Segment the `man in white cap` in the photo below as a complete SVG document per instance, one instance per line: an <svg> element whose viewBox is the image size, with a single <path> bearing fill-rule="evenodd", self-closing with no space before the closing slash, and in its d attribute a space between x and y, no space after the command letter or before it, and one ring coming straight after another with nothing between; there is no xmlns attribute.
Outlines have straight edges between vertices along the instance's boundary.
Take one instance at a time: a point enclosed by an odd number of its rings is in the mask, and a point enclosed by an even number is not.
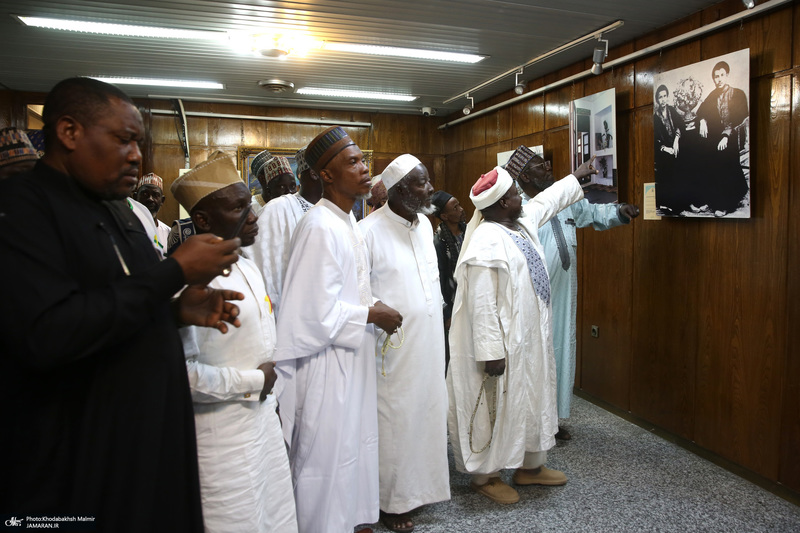
<svg viewBox="0 0 800 533"><path fill-rule="evenodd" d="M166 248L171 227L156 218L158 213L163 204L165 197L163 191L163 181L161 177L153 173L149 173L140 178L134 198L148 209L152 217L156 230L156 236L163 249L163 254L166 255Z"/></svg>
<svg viewBox="0 0 800 533"><path fill-rule="evenodd" d="M593 204L584 199L562 210L546 224L539 227L538 234L543 249L551 285L554 350L556 364L558 416L560 420L569 418L575 377L576 351L577 267L577 240L576 229L590 226L599 231L610 229L628 223L640 214L637 206L628 204ZM550 163L522 144L514 152L505 167L508 172L518 183L528 199L533 198L554 184ZM567 428L560 421L556 439L569 440L573 437Z"/></svg>
<svg viewBox="0 0 800 533"><path fill-rule="evenodd" d="M243 257L231 267L229 276L218 276L209 285L214 288L239 291L246 296L239 306L241 310L241 326L225 335L215 330L194 327L181 329L194 408L205 533L258 533L297 532L297 527L289 464L272 389L277 377L272 359L276 340L275 321L259 268L251 261ZM209 159L177 179L171 187L173 195L190 214L198 235L209 233L232 238L237 231L243 247L252 246L258 232L257 216L250 211L251 194L237 172L233 159L217 152ZM247 219L239 230L238 225L245 211Z"/></svg>
<svg viewBox="0 0 800 533"><path fill-rule="evenodd" d="M369 269L363 236L351 211L355 201L369 194L371 183L361 150L341 127L330 127L309 142L304 158L324 182L323 198L299 221L292 239L292 248L285 276L278 319L277 370L284 383L278 390L284 435L289 445L299 530L303 533L335 532L346 533L358 525L377 522L379 515L378 461L378 438L373 324L392 334L402 323L402 315L373 297L370 288Z"/></svg>
<svg viewBox="0 0 800 533"><path fill-rule="evenodd" d="M260 269L264 277L267 293L271 300L276 317L279 311L283 280L291 249L291 239L298 222L312 206L321 199L323 190L322 183L319 177L308 165L305 159L305 148L298 150L295 156L301 189L296 194L286 194L273 199L264 207L258 220L259 232L254 245L244 253L252 258Z"/></svg>
<svg viewBox="0 0 800 533"><path fill-rule="evenodd" d="M563 485L568 481L564 473L544 467L547 450L554 446L557 427L555 370L550 313L550 285L537 233L538 228L564 208L584 197L578 180L587 178L596 171L588 161L576 171L534 198L526 207L526 216L522 217L522 200L509 173L499 166L482 176L471 189L470 198L477 209L468 227L455 275L457 285L450 339L451 357L447 380L450 399L449 428L457 470L472 474L472 489L499 503L508 504L519 501L518 492L500 479L500 469L515 468L514 481L517 485Z"/></svg>
<svg viewBox="0 0 800 533"><path fill-rule="evenodd" d="M431 225L426 215L433 212L431 201L433 190L426 167L412 154L404 154L392 161L381 176L388 192L388 203L359 222L369 253L372 295L403 314L403 327L396 336L388 337L385 332L378 336L376 350L380 463L381 522L392 531L411 531L415 526L408 513L423 505L450 499L447 453L447 393L444 377L444 356L443 303L438 279L438 266Z"/></svg>

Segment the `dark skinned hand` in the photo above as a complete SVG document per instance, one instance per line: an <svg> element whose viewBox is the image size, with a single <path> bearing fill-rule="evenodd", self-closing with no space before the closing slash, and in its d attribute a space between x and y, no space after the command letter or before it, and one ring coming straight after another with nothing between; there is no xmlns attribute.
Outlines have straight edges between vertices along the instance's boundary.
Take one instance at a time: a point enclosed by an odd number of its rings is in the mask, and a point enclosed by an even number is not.
<svg viewBox="0 0 800 533"><path fill-rule="evenodd" d="M490 376L495 377L503 375L506 366L506 362L505 358L500 360L486 361L485 364L484 371Z"/></svg>
<svg viewBox="0 0 800 533"><path fill-rule="evenodd" d="M239 308L230 301L235 300L244 300L244 295L238 291L213 289L203 285L189 285L183 291L176 302L176 310L179 323L204 327L213 327L225 334L228 330L226 322L236 327L241 326L238 318Z"/></svg>
<svg viewBox="0 0 800 533"><path fill-rule="evenodd" d="M237 238L226 240L209 233L189 237L175 250L170 257L176 260L181 267L186 283L190 285L205 285L237 261L239 257L237 251L241 244L241 240Z"/></svg>
<svg viewBox="0 0 800 533"><path fill-rule="evenodd" d="M640 212L639 208L635 205L629 204L625 204L620 207L620 213L624 215L630 219L633 219L639 216Z"/></svg>
<svg viewBox="0 0 800 533"><path fill-rule="evenodd" d="M577 178L582 185L588 182L591 175L599 173L599 172L593 165L596 156L592 156L590 160L585 162L578 167L573 174Z"/></svg>
<svg viewBox="0 0 800 533"><path fill-rule="evenodd" d="M372 323L384 330L390 335L394 333L402 324L403 318L401 314L394 309L384 304L378 300L369 310L367 322Z"/></svg>
<svg viewBox="0 0 800 533"><path fill-rule="evenodd" d="M262 371L265 375L265 381L264 386L258 399L263 402L268 394L271 392L277 379L277 374L275 370L276 363L272 362L267 362L258 366L258 369Z"/></svg>

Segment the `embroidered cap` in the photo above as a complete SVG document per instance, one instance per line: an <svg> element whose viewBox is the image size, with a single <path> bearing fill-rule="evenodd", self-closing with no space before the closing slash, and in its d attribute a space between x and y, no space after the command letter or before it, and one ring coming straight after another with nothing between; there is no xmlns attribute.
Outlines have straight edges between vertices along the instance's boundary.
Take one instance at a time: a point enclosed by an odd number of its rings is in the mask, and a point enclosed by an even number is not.
<svg viewBox="0 0 800 533"><path fill-rule="evenodd" d="M272 156L268 150L264 150L256 155L253 159L250 166L250 171L254 177L258 178L260 173L263 169L268 161Z"/></svg>
<svg viewBox="0 0 800 533"><path fill-rule="evenodd" d="M299 177L304 171L311 169L305 158L306 148L301 148L296 152L295 156L296 166L296 172Z"/></svg>
<svg viewBox="0 0 800 533"><path fill-rule="evenodd" d="M163 181L161 177L153 173L149 173L140 178L137 189L142 187L144 185L152 185L158 187L163 193Z"/></svg>
<svg viewBox="0 0 800 533"><path fill-rule="evenodd" d="M505 168L513 179L518 179L524 168L536 154L531 149L521 144L514 152L508 162L506 163Z"/></svg>
<svg viewBox="0 0 800 533"><path fill-rule="evenodd" d="M282 156L274 156L266 162L265 170L266 180L268 182L285 174L288 174L294 177L294 173L287 158Z"/></svg>
<svg viewBox="0 0 800 533"><path fill-rule="evenodd" d="M39 159L39 154L29 139L25 132L17 128L10 127L0 130L0 166L2 166L22 161L31 160L35 161Z"/></svg>
<svg viewBox="0 0 800 533"><path fill-rule="evenodd" d="M244 183L240 178L233 159L220 151L216 151L206 160L174 181L171 187L172 194L185 209L190 213L199 201L216 191L236 183Z"/></svg>
<svg viewBox="0 0 800 533"><path fill-rule="evenodd" d="M356 144L341 126L334 126L325 130L314 138L309 144L306 149L305 158L307 163L314 171L318 173L339 153L347 147Z"/></svg>

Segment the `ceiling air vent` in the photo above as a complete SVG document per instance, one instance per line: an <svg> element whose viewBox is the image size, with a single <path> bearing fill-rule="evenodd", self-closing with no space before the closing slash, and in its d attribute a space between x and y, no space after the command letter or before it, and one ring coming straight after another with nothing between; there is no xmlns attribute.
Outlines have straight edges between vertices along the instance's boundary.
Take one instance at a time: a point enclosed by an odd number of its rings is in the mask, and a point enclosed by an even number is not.
<svg viewBox="0 0 800 533"><path fill-rule="evenodd" d="M284 80L276 79L269 79L265 80L260 80L258 83L259 86L270 92L278 94L284 92L293 90L294 84L290 82Z"/></svg>

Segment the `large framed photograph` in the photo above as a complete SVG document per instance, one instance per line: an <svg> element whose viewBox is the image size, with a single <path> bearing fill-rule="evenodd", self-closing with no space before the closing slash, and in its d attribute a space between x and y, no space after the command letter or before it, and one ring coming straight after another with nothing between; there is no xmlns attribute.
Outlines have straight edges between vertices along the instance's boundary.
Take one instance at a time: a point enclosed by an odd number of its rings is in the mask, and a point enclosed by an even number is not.
<svg viewBox="0 0 800 533"><path fill-rule="evenodd" d="M592 203L612 203L618 201L618 177L617 170L615 88L574 100L570 104L570 120L571 168L573 172L583 163L595 157L594 165L600 172L593 176L590 184L584 187L585 198Z"/></svg>
<svg viewBox="0 0 800 533"><path fill-rule="evenodd" d="M245 146L237 148L237 157L238 167L243 180L245 181L253 196L260 196L262 192L260 184L256 178L251 172L250 169L253 158L262 151L267 150L273 155L279 155L287 158L296 177L297 175L297 163L295 159L295 155L299 148L284 148L262 147ZM353 213L359 221L367 212L367 206L364 200L356 203L353 208ZM373 150L363 150L364 160L369 169L371 176L372 174Z"/></svg>
<svg viewBox="0 0 800 533"><path fill-rule="evenodd" d="M749 59L749 48L662 73L654 76L654 154L657 214L667 217L730 218L750 218L750 182Z"/></svg>

